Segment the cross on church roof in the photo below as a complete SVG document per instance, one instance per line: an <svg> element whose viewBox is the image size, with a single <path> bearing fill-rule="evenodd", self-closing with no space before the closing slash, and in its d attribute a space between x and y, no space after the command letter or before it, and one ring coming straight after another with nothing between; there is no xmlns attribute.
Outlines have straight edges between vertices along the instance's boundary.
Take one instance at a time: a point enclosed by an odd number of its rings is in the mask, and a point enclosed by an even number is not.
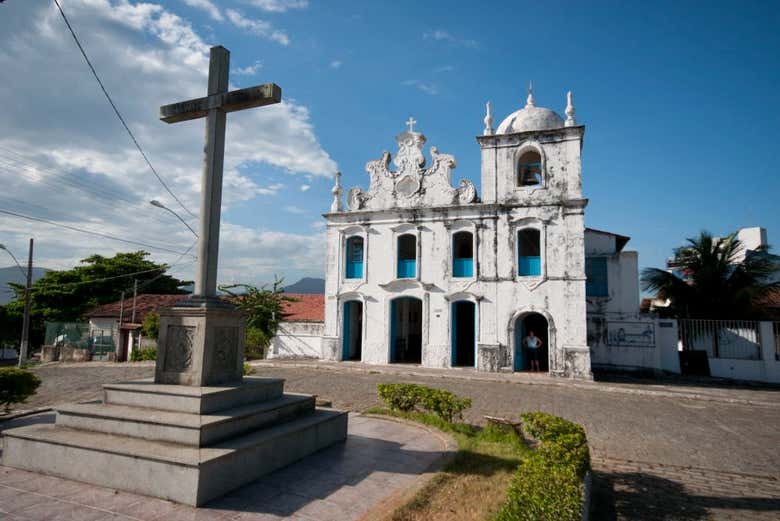
<svg viewBox="0 0 780 521"><path fill-rule="evenodd" d="M418 122L415 120L410 116L409 120L406 122L404 123L409 126L409 132L414 132L414 125Z"/></svg>

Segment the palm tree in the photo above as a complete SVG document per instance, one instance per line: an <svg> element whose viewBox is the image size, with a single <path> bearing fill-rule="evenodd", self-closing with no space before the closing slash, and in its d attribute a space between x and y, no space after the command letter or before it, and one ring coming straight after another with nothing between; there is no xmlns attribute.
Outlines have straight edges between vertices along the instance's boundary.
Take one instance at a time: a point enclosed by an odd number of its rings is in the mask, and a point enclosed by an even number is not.
<svg viewBox="0 0 780 521"><path fill-rule="evenodd" d="M686 245L675 249L674 267L680 269L681 276L659 268L644 268L641 279L643 289L670 300L668 314L678 318L735 319L762 319L764 314L758 302L780 286L778 281L771 282L772 277L780 268L774 256L768 254L768 247L763 246L756 250L750 251L739 261L745 247L734 233L724 238L715 238L707 232L701 232L699 238L689 238Z"/></svg>

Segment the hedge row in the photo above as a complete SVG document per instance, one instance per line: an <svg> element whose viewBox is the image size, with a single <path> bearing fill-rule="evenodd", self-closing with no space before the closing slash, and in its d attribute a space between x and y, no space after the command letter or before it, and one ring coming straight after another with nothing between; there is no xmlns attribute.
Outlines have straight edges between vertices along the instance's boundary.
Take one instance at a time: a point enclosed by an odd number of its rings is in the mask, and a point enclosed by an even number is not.
<svg viewBox="0 0 780 521"><path fill-rule="evenodd" d="M377 388L379 396L391 410L410 412L421 408L437 416L447 422L452 422L455 417L462 419L462 412L471 406L472 401L468 398L461 398L446 390L431 388L416 384L392 383L394 384L378 384Z"/></svg>
<svg viewBox="0 0 780 521"><path fill-rule="evenodd" d="M574 521L580 519L583 495L583 479L590 466L590 458L585 431L581 426L555 416L539 412L522 414L522 426L524 434L537 440L539 445L536 451L522 462L513 478L509 489L507 502L497 516L495 521Z"/></svg>

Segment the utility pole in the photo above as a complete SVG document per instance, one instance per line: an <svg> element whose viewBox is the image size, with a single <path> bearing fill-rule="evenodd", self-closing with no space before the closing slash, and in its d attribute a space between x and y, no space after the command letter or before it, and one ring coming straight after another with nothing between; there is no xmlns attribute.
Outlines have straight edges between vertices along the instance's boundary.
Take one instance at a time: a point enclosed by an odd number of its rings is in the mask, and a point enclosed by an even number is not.
<svg viewBox="0 0 780 521"><path fill-rule="evenodd" d="M18 363L18 367L22 367L23 363L27 360L28 354L30 315L31 295L32 275L33 251L33 238L30 238L29 245L29 250L27 272L26 277L25 300L22 332L21 339L21 343Z"/></svg>
<svg viewBox="0 0 780 521"><path fill-rule="evenodd" d="M134 279L133 298L132 308L131 323L135 323L136 313L136 308L137 286L137 279Z"/></svg>

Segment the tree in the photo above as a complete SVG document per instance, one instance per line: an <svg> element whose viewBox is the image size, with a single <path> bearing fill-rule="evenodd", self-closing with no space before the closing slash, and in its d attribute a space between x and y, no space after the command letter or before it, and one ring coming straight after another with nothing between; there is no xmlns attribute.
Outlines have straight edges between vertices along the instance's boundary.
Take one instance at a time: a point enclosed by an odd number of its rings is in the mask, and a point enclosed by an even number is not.
<svg viewBox="0 0 780 521"><path fill-rule="evenodd" d="M143 322L142 327L142 333L147 337L157 340L159 332L159 320L160 318L158 313L151 312L146 315Z"/></svg>
<svg viewBox="0 0 780 521"><path fill-rule="evenodd" d="M119 300L124 290L126 296L132 294L134 279L138 280L139 293L178 294L185 293L180 287L190 283L165 274L168 265L159 264L147 259L150 253L142 251L119 253L110 258L95 254L82 260L79 265L70 270L48 272L32 285L31 304L31 344L36 345L43 343L44 321L60 321L65 322L82 320L85 314L94 307ZM17 284L8 284L16 293L16 299L4 307L12 321L19 321L15 331L21 330L21 320L24 304L24 286Z"/></svg>
<svg viewBox="0 0 780 521"><path fill-rule="evenodd" d="M263 357L270 342L277 331L279 323L283 318L283 303L297 301L294 298L284 295L282 284L284 279L276 279L269 290L266 285L259 288L248 284L237 284L225 286L220 286L220 290L228 294L232 299L237 308L241 310L245 315L247 323L246 342L246 354L248 358L259 358ZM239 292L237 289L244 290Z"/></svg>
<svg viewBox="0 0 780 521"><path fill-rule="evenodd" d="M779 287L778 282L771 282L771 278L780 268L768 251L768 247L762 247L755 251L750 251L740 260L745 248L734 233L724 238L715 238L707 232L701 232L700 237L687 239L687 244L675 250L674 266L680 269L681 276L655 267L642 270L642 286L644 290L654 292L660 297L670 299L669 315L679 318L734 319L763 319L763 311L757 302Z"/></svg>

